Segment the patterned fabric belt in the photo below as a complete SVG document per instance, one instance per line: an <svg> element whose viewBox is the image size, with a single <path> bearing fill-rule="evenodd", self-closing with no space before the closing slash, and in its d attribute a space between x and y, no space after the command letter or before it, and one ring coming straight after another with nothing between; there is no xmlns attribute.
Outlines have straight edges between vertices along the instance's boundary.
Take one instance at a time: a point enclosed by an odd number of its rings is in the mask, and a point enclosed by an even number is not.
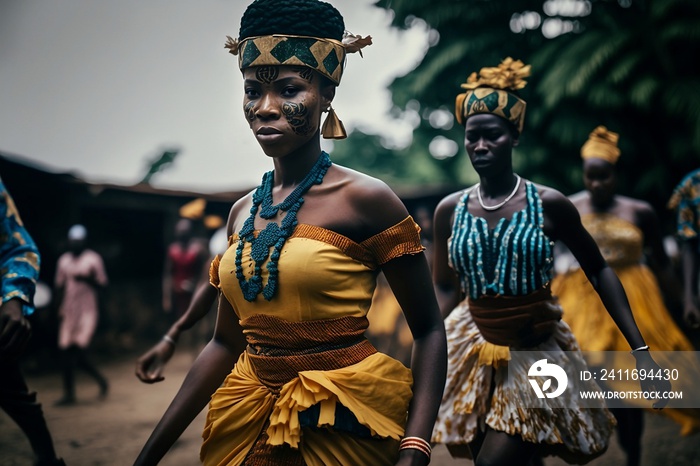
<svg viewBox="0 0 700 466"><path fill-rule="evenodd" d="M549 338L554 331L562 315L562 311L556 299L551 293L549 285L525 296L493 296L485 295L475 300L469 299L468 304L474 322L482 335L487 342L498 345L524 348L536 346Z"/></svg>
<svg viewBox="0 0 700 466"><path fill-rule="evenodd" d="M248 344L247 353L260 381L274 393L279 393L283 385L296 377L299 372L310 370L334 370L358 363L378 351L364 336L364 332L368 325L366 317L346 317L324 320L293 322L266 315L255 315L241 321Z"/></svg>

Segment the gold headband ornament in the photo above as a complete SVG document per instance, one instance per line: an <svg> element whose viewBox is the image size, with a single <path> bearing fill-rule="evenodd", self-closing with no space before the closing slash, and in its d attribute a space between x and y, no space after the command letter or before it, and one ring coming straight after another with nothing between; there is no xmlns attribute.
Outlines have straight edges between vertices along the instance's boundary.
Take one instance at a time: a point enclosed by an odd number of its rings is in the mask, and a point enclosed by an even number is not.
<svg viewBox="0 0 700 466"><path fill-rule="evenodd" d="M240 40L228 36L225 46L231 54L237 55L240 69L257 66L278 66L283 65L308 67L320 73L336 85L339 84L344 70L346 54L357 52L362 56L361 49L372 44L371 36L362 37L345 31L342 41L326 38L307 36L284 35L280 34L251 37ZM324 138L329 139L341 139L346 138L347 134L341 120L337 116L331 106L321 131Z"/></svg>
<svg viewBox="0 0 700 466"><path fill-rule="evenodd" d="M581 149L581 156L584 160L591 158L600 158L614 165L618 160L621 153L618 147L619 134L608 130L605 126L598 126L590 133L589 138L583 145Z"/></svg>
<svg viewBox="0 0 700 466"><path fill-rule="evenodd" d="M486 113L494 114L511 122L521 133L524 125L526 102L513 92L525 87L527 83L524 78L530 76L531 65L524 65L522 61L508 57L495 67L484 67L477 73L473 72L461 87L467 91L457 96L455 104L455 115L458 122L464 126L467 118L475 114Z"/></svg>

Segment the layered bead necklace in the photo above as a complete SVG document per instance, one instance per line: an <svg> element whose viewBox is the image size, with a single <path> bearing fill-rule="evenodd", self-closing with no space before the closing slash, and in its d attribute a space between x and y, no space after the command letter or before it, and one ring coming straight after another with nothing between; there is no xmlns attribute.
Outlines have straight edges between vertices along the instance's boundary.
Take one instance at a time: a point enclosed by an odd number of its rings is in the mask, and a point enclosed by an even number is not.
<svg viewBox="0 0 700 466"><path fill-rule="evenodd" d="M299 184L282 202L276 205L272 205L272 196L274 176L274 171L265 172L261 184L254 193L252 199L253 203L249 215L238 234L239 240L236 250L235 265L236 275L245 299L250 302L254 301L261 292L266 300L270 301L275 294L278 284L278 262L282 248L286 241L291 235L298 224L297 213L304 201L303 196L313 185L322 183L324 177L331 164L330 156L323 150L317 161L309 172ZM256 237L255 233L254 221L259 209L261 219L273 219L280 211L287 212L280 225L271 221ZM251 244L250 256L254 264L253 276L246 280L242 266L242 260L243 250L246 242ZM262 275L262 266L267 260L268 282L263 288Z"/></svg>

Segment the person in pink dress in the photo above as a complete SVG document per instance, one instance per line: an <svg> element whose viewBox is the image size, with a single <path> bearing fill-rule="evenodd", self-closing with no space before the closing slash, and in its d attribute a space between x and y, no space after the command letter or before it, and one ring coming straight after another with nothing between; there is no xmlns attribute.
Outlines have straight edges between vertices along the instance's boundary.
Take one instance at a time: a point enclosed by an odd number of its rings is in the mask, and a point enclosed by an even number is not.
<svg viewBox="0 0 700 466"><path fill-rule="evenodd" d="M83 225L73 225L68 232L69 250L59 257L55 280L56 300L59 304L59 329L58 346L62 354L64 393L63 397L57 401L56 405L70 405L76 402L74 373L76 368L82 369L96 381L100 390L100 397L105 397L108 390L108 384L105 378L89 360L86 353L97 327L99 311L99 293L107 286L108 280L103 261L99 253L86 248L87 231Z"/></svg>

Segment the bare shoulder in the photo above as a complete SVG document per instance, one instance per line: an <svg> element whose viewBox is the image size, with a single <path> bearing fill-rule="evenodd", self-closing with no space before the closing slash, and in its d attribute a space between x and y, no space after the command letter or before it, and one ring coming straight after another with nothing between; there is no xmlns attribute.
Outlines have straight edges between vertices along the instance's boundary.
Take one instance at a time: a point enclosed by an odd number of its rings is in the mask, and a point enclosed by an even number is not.
<svg viewBox="0 0 700 466"><path fill-rule="evenodd" d="M337 181L341 181L345 198L353 205L353 209L370 229L379 232L396 224L408 216L408 211L398 195L383 181L360 172L341 166L335 165Z"/></svg>
<svg viewBox="0 0 700 466"><path fill-rule="evenodd" d="M653 214L654 210L650 203L646 202L646 201L629 197L620 195L616 196L619 203L625 208L635 212L642 215L649 214Z"/></svg>
<svg viewBox="0 0 700 466"><path fill-rule="evenodd" d="M340 178L344 180L349 193L356 200L361 201L374 198L376 195L386 199L398 197L385 182L379 179L355 170L339 165L334 165Z"/></svg>
<svg viewBox="0 0 700 466"><path fill-rule="evenodd" d="M443 218L445 217L450 218L455 210L461 199L467 190L461 190L450 194L444 197L438 204L436 208L435 213L436 218Z"/></svg>
<svg viewBox="0 0 700 466"><path fill-rule="evenodd" d="M441 242L447 239L451 234L455 211L459 203L467 190L459 190L461 191L454 192L446 196L440 201L436 207L434 215L434 233L436 240Z"/></svg>
<svg viewBox="0 0 700 466"><path fill-rule="evenodd" d="M617 196L618 209L622 214L623 218L626 218L644 229L648 227L655 228L655 225L658 220L657 215L651 204L643 200L622 196Z"/></svg>
<svg viewBox="0 0 700 466"><path fill-rule="evenodd" d="M578 208L582 207L590 202L590 196L589 191L583 190L568 196L569 200Z"/></svg>
<svg viewBox="0 0 700 466"><path fill-rule="evenodd" d="M236 201L231 208L227 222L227 236L231 236L234 232L239 230L242 228L243 224L249 213L250 208L252 205L252 197L255 189Z"/></svg>
<svg viewBox="0 0 700 466"><path fill-rule="evenodd" d="M542 206L545 218L545 223L551 223L551 226L559 225L563 223L572 221L580 216L578 211L571 199L567 197L557 189L543 185L535 184L539 195L542 202Z"/></svg>
<svg viewBox="0 0 700 466"><path fill-rule="evenodd" d="M547 186L539 184L533 183L536 188L541 200L542 200L543 208L547 209L549 207L560 207L564 205L571 205L573 200L567 197L557 189Z"/></svg>

